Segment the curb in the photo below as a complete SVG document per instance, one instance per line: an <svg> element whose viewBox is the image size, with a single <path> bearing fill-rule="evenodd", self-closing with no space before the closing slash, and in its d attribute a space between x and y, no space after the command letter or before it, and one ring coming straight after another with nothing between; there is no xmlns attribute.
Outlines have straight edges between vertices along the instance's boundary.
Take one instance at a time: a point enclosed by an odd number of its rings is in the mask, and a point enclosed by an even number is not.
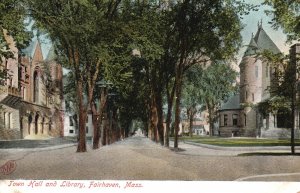
<svg viewBox="0 0 300 193"><path fill-rule="evenodd" d="M26 151L35 152L40 151L53 150L66 148L78 145L75 142L74 144L70 144L56 145L47 147L33 148L10 148L4 149L6 148L0 149L0 151L4 150L2 151Z"/></svg>
<svg viewBox="0 0 300 193"><path fill-rule="evenodd" d="M289 150L292 148L289 146L266 146L244 147L227 147L211 145L205 144L197 143L186 141L180 141L183 142L185 144L193 145L216 150L235 151L246 151L263 150ZM300 147L298 146L294 148L296 149L294 150L300 150Z"/></svg>

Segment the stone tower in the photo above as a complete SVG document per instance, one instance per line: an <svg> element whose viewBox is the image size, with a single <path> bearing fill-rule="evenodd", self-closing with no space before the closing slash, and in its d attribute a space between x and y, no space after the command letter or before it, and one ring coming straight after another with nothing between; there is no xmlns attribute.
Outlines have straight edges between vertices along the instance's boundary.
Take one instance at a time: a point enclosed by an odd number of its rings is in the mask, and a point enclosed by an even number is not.
<svg viewBox="0 0 300 193"><path fill-rule="evenodd" d="M269 64L261 59L260 52L267 51L271 52L275 54L280 53L280 51L262 27L262 23L258 24L258 29L255 35L256 36L252 35L249 45L245 52L240 65L240 101L242 109L240 113L241 131L241 135L246 136L253 137L257 135L258 121L259 115L252 106L270 97L268 89L270 85L271 81L271 68Z"/></svg>

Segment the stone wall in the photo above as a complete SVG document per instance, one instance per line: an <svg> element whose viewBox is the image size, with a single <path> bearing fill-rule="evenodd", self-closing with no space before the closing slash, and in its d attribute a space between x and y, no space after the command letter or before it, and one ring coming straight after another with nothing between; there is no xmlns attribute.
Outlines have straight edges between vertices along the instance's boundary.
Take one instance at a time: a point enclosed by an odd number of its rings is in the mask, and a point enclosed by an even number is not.
<svg viewBox="0 0 300 193"><path fill-rule="evenodd" d="M22 137L20 130L19 115L19 111L10 107L6 106L2 104L0 116L0 139L6 139L4 140L11 139L21 139Z"/></svg>

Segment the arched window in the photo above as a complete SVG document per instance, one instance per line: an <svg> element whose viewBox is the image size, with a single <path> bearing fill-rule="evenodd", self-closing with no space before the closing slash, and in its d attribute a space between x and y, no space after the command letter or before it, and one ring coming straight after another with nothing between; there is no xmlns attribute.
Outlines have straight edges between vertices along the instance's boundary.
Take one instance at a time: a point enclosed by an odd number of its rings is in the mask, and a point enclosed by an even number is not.
<svg viewBox="0 0 300 193"><path fill-rule="evenodd" d="M36 114L35 119L35 133L37 136L39 129L39 116L40 115Z"/></svg>
<svg viewBox="0 0 300 193"><path fill-rule="evenodd" d="M31 133L30 126L32 122L33 119L31 113L28 117L28 132L29 136Z"/></svg>
<svg viewBox="0 0 300 193"><path fill-rule="evenodd" d="M258 78L258 75L259 71L258 66L255 66L255 77Z"/></svg>
<svg viewBox="0 0 300 193"><path fill-rule="evenodd" d="M4 112L4 125L6 129L8 129L12 128L12 122L11 121L12 117L12 113L6 112Z"/></svg>
<svg viewBox="0 0 300 193"><path fill-rule="evenodd" d="M34 77L33 86L33 101L37 103L38 103L39 97L39 79L38 72L36 71L35 70L34 75L33 79Z"/></svg>
<svg viewBox="0 0 300 193"><path fill-rule="evenodd" d="M42 135L44 132L44 127L45 121L45 117L43 117L42 120Z"/></svg>

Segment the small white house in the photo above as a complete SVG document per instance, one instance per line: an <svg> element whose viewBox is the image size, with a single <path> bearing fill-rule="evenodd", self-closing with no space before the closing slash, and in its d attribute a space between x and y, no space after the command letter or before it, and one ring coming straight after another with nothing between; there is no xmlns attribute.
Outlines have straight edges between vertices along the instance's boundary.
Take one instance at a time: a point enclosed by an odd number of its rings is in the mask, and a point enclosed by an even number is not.
<svg viewBox="0 0 300 193"><path fill-rule="evenodd" d="M64 119L64 136L67 136L74 137L78 135L78 117L72 107L73 106L72 102L68 101L64 101L65 116ZM93 130L92 115L90 111L87 116L86 123L86 137L92 137L93 135Z"/></svg>

